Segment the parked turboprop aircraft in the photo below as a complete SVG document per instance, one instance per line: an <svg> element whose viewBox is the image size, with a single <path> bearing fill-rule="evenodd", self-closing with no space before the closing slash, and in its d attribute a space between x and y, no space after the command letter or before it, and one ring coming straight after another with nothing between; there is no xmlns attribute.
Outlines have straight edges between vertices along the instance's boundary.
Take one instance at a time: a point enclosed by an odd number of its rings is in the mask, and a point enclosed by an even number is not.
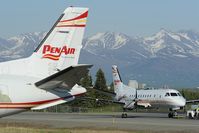
<svg viewBox="0 0 199 133"><path fill-rule="evenodd" d="M150 89L138 90L134 88L132 88L123 84L121 79L120 76L117 66L113 65L112 68L113 79L115 96L116 101L124 104L123 108L125 109L123 110L130 109L134 109L138 107L139 106L147 108L147 107L162 108L167 108L171 111L170 112L168 115L168 117L172 117L177 114L176 110L182 109L185 106L186 102L186 101L179 91L172 89ZM123 112L122 117L127 117L127 114Z"/></svg>
<svg viewBox="0 0 199 133"><path fill-rule="evenodd" d="M82 77L85 76L89 68L93 65L78 65L79 54L82 47L82 40L86 24L86 20L88 15L88 8L70 7L66 9L53 26L30 57L22 59L0 63L0 117L6 116L14 114L28 110L34 110L43 109L52 106L71 101L75 99L75 97L85 93L86 89L82 87L77 84Z"/></svg>

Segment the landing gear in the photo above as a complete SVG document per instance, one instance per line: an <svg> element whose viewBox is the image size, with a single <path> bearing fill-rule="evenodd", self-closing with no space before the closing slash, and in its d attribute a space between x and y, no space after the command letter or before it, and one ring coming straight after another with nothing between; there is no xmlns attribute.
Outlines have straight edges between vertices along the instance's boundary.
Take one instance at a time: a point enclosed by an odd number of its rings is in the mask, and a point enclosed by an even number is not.
<svg viewBox="0 0 199 133"><path fill-rule="evenodd" d="M127 113L123 113L121 117L123 118L127 118Z"/></svg>
<svg viewBox="0 0 199 133"><path fill-rule="evenodd" d="M178 115L177 111L173 111L175 112L169 112L168 116L169 118L173 118L177 116L178 116Z"/></svg>
<svg viewBox="0 0 199 133"><path fill-rule="evenodd" d="M173 118L174 115L173 112L169 112L168 117L169 118Z"/></svg>
<svg viewBox="0 0 199 133"><path fill-rule="evenodd" d="M126 110L127 109L123 108L123 112L121 116L123 118L127 118L127 115Z"/></svg>

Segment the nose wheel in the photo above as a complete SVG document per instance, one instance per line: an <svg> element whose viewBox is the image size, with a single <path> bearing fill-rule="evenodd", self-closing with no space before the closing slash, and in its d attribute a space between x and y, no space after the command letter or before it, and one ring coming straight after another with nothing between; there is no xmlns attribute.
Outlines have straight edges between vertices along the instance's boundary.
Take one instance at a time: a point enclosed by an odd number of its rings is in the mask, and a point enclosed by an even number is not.
<svg viewBox="0 0 199 133"><path fill-rule="evenodd" d="M127 118L127 115L126 110L127 109L123 108L123 112L121 116L123 118Z"/></svg>
<svg viewBox="0 0 199 133"><path fill-rule="evenodd" d="M124 113L120 116L123 118L127 118L127 113Z"/></svg>
<svg viewBox="0 0 199 133"><path fill-rule="evenodd" d="M177 116L178 116L178 115L177 111L173 111L175 112L169 112L168 117L169 118L173 118Z"/></svg>

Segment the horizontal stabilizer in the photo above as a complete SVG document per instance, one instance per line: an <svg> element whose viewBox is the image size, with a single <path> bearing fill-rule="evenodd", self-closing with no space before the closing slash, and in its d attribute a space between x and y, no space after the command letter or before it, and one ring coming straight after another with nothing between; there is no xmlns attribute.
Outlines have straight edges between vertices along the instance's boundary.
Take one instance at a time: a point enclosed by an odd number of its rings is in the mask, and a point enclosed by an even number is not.
<svg viewBox="0 0 199 133"><path fill-rule="evenodd" d="M108 91L105 91L100 89L92 88L93 89L102 94L109 96L113 98L116 96L116 93Z"/></svg>
<svg viewBox="0 0 199 133"><path fill-rule="evenodd" d="M93 65L79 65L75 66L71 66L50 76L35 83L35 85L39 88L48 90L47 89L61 88L66 89L70 89L79 82L81 78L83 78L87 74L89 70Z"/></svg>

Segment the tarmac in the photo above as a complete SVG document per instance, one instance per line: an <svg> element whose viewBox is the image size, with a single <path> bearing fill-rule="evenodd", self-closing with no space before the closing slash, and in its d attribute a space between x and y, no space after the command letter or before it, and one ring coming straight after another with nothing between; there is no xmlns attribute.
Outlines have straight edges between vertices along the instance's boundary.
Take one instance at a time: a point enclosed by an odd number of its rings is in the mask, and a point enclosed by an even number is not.
<svg viewBox="0 0 199 133"><path fill-rule="evenodd" d="M98 129L109 129L130 130L140 131L155 132L153 131L158 132L162 131L167 132L199 132L199 120L192 120L184 118L184 114L182 118L174 119L168 118L166 113L128 113L128 118L121 118L121 113L46 113L30 112L27 112L23 113L6 117L0 119L0 125L5 124L8 126L13 124L18 125L25 125L23 124L34 127L40 126L38 127L57 128L84 128L89 129L87 128Z"/></svg>

